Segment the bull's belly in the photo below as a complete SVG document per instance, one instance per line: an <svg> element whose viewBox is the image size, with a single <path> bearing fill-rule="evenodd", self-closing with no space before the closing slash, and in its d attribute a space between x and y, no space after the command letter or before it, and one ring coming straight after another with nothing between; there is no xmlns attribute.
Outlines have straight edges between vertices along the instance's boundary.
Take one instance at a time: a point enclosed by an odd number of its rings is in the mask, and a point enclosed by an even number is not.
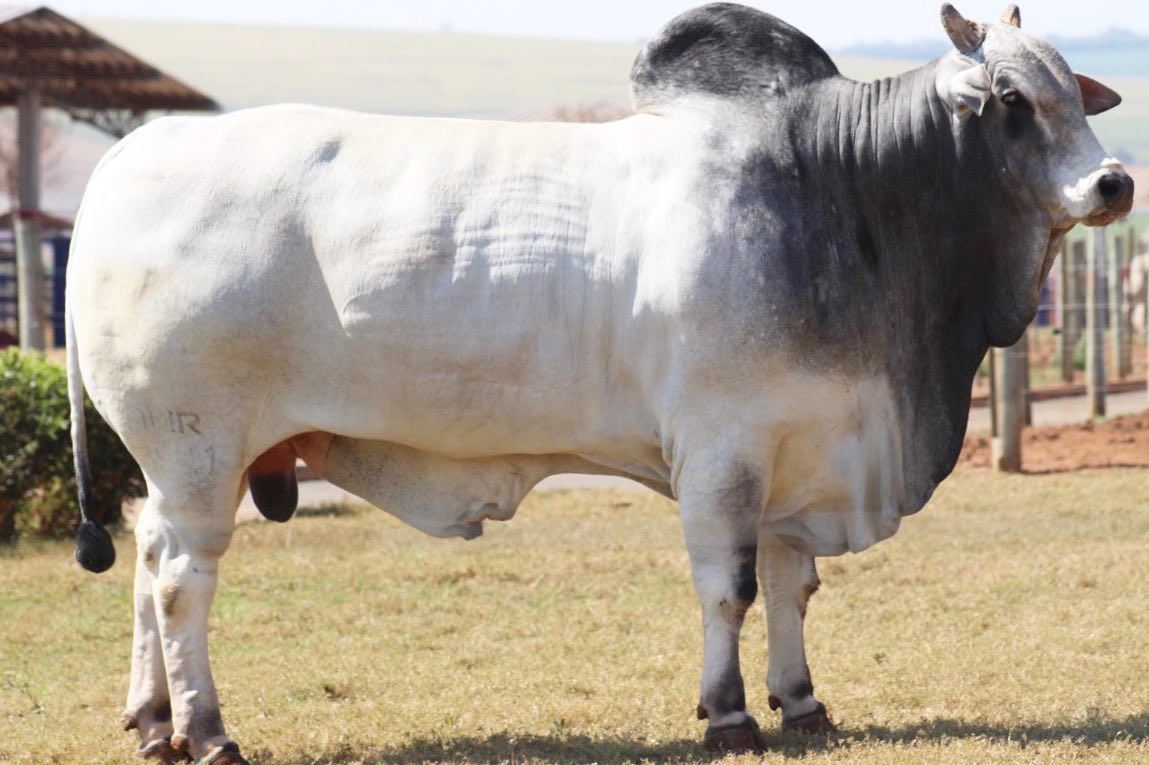
<svg viewBox="0 0 1149 765"><path fill-rule="evenodd" d="M657 473L638 465L614 468L569 454L532 455L518 454L481 458L455 459L390 442L333 437L322 446L322 455L313 461L323 478L386 511L408 524L432 536L473 538L480 535L486 520L509 520L515 513L521 501L537 482L550 475L565 472L594 473L631 476L666 493L665 478L660 479Z"/></svg>
<svg viewBox="0 0 1149 765"><path fill-rule="evenodd" d="M322 477L431 536L472 538L481 534L485 520L510 520L523 498L539 480L559 472L621 474L655 486L669 482L656 427L638 389L627 380L606 381L603 368L589 369L555 338L541 332L542 345L523 358L511 354L472 358L474 351L429 343L388 357L377 343L351 344L351 355L379 360L355 365L354 377L325 372L306 381L298 379L283 400L284 419L293 421L292 430L318 431L331 435L315 465Z"/></svg>
<svg viewBox="0 0 1149 765"><path fill-rule="evenodd" d="M601 454L603 458L640 463L661 462L656 423L640 382L630 373L610 376L609 365L593 365L581 350L565 347L563 339L540 327L531 342L508 348L494 341L404 338L396 331L390 339L333 337L326 343L307 342L308 350L275 385L275 415L292 432L322 431L357 439L393 442L453 459L481 458L509 454Z"/></svg>

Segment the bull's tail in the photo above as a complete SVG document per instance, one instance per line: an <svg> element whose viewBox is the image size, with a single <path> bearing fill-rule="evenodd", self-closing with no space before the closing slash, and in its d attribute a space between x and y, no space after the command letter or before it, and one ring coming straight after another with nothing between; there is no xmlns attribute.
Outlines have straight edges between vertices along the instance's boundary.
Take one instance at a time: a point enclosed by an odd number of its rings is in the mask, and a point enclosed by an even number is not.
<svg viewBox="0 0 1149 765"><path fill-rule="evenodd" d="M110 568L115 563L115 549L109 532L91 518L92 499L84 400L84 385L79 366L77 345L70 302L66 297L65 305L68 393L70 409L71 435L81 520L78 530L75 557L81 566L91 572L100 573Z"/></svg>

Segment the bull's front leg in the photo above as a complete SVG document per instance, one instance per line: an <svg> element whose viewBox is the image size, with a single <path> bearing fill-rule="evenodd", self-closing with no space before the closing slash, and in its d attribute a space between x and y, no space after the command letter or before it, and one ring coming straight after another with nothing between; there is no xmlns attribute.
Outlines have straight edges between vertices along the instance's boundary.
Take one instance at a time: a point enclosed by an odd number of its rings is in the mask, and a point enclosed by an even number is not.
<svg viewBox="0 0 1149 765"><path fill-rule="evenodd" d="M815 699L804 647L804 621L808 600L820 585L813 556L795 549L764 530L758 540L758 572L765 595L768 641L768 662L767 685L770 692L769 702L772 710L782 709L783 728L818 734L829 733L835 730L822 703Z"/></svg>
<svg viewBox="0 0 1149 765"><path fill-rule="evenodd" d="M208 657L208 617L217 582L217 564L230 541L234 523L226 510L196 503L174 504L173 498L162 496L142 514L135 530L141 563L151 577L143 577L151 588L151 613L149 617L146 597L137 598L146 629L148 619L154 617L170 705L170 736L166 747L156 743L156 758L191 758L203 765L246 765L236 745L225 733ZM140 656L142 698L147 684L156 685L155 680L144 680L161 661L152 653L156 642L149 637ZM154 730L161 736L169 727Z"/></svg>
<svg viewBox="0 0 1149 765"><path fill-rule="evenodd" d="M756 722L747 709L739 659L739 634L746 614L757 594L755 568L758 524L763 497L762 482L743 471L736 473L723 487L679 487L679 500L694 584L702 609L704 636L704 656L698 717L710 721L703 740L707 749L713 751L763 750L764 743Z"/></svg>

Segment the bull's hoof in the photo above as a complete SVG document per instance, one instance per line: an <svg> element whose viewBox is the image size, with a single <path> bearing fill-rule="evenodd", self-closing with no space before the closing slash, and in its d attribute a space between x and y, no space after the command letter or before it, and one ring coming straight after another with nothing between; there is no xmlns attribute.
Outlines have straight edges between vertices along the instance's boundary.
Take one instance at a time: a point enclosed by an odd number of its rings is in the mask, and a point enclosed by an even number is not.
<svg viewBox="0 0 1149 765"><path fill-rule="evenodd" d="M804 734L813 735L829 735L837 732L836 727L829 718L824 705L818 703L816 709L809 713L792 718L783 717L782 727L783 731L797 731Z"/></svg>
<svg viewBox="0 0 1149 765"><path fill-rule="evenodd" d="M172 746L170 738L162 738L141 745L138 752L143 759L157 761L163 765L173 765L184 762L190 762L191 758L187 753Z"/></svg>
<svg viewBox="0 0 1149 765"><path fill-rule="evenodd" d="M744 721L736 724L723 726L711 726L707 728L704 738L704 746L707 751L724 753L731 752L747 752L762 753L765 748L765 741L756 722L751 716Z"/></svg>
<svg viewBox="0 0 1149 765"><path fill-rule="evenodd" d="M240 754L238 745L233 742L230 742L222 746L216 748L202 758L197 765L249 765L245 758Z"/></svg>

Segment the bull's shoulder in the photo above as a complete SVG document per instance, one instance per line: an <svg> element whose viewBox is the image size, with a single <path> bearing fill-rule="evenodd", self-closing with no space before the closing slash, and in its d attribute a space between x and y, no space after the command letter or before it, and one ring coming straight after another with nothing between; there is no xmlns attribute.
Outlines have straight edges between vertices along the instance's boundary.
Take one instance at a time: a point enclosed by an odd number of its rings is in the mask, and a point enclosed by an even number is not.
<svg viewBox="0 0 1149 765"><path fill-rule="evenodd" d="M837 75L838 70L824 50L805 34L772 15L739 4L715 3L689 10L673 19L640 51L631 71L631 89L635 111L642 112L654 111L681 97L696 94L735 98L758 99L780 95L797 86Z"/></svg>

